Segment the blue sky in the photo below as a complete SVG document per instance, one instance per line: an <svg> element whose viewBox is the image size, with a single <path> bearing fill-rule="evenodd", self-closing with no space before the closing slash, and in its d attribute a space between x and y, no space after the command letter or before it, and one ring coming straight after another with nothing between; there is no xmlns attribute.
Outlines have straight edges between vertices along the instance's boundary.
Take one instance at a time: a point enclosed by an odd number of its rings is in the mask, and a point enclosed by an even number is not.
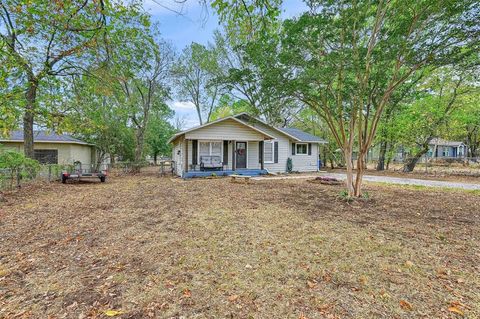
<svg viewBox="0 0 480 319"><path fill-rule="evenodd" d="M220 28L218 18L211 8L205 8L199 4L199 0L188 0L184 3L180 4L174 0L145 0L144 7L152 16L153 21L159 23L161 33L164 39L172 43L179 52L186 46L194 42L206 44L213 39L213 30ZM170 107L175 111L177 117L181 118L185 124L185 128L191 127L198 124L197 117L193 105L187 102L174 100L169 103ZM285 18L294 16L305 10L305 4L299 0L286 0L283 4L283 11L282 16Z"/></svg>

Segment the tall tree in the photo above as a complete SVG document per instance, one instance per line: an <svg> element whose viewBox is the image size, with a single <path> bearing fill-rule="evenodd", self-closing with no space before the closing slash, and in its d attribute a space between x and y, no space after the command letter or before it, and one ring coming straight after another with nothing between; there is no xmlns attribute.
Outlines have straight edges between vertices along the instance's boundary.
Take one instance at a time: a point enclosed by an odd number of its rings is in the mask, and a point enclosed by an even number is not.
<svg viewBox="0 0 480 319"><path fill-rule="evenodd" d="M154 110L157 110L165 105L165 101L168 95L168 90L166 85L167 77L173 57L171 48L165 43L159 44L151 42L151 48L142 46L142 56L141 60L143 67L139 70L128 70L128 73L121 71L120 75L117 79L122 90L122 94L116 96L120 99L119 103L124 103L129 106L129 117L132 122L135 132L136 141L135 146L135 162L139 163L143 157L145 135L150 116Z"/></svg>
<svg viewBox="0 0 480 319"><path fill-rule="evenodd" d="M108 22L120 9L101 0L97 1L33 1L1 0L0 5L0 18L2 22L0 29L0 46L2 53L8 55L9 61L23 75L16 79L23 88L25 97L17 104L23 109L24 150L27 157L33 157L33 127L37 113L37 95L43 81L49 77L61 76L73 72L82 67L87 59L82 58L99 44L108 28ZM1 67L3 68L12 67L10 63Z"/></svg>
<svg viewBox="0 0 480 319"><path fill-rule="evenodd" d="M221 95L221 85L215 79L219 67L216 48L211 45L208 48L203 45L197 43L193 43L185 48L172 69L172 74L178 88L178 94L180 98L193 103L196 109L199 122L201 124L209 122L212 114Z"/></svg>
<svg viewBox="0 0 480 319"><path fill-rule="evenodd" d="M265 121L273 125L283 126L294 119L295 114L301 110L299 103L292 97L280 90L275 90L275 82L279 79L274 72L278 70L270 66L275 63L277 42L271 43L269 48L267 46L255 48L251 43L249 46L242 42L242 38L238 30L227 30L226 36L217 31L215 33L215 41L219 54L220 71L217 76L217 80L226 88L230 95L240 101L246 102L250 105L249 111L255 115L263 117ZM258 44L263 46L264 43Z"/></svg>
<svg viewBox="0 0 480 319"><path fill-rule="evenodd" d="M171 156L171 145L167 142L172 136L177 131L172 124L169 123L168 119L172 117L172 111L165 105L164 109L153 113L149 122L146 133L146 141L148 154L152 156L154 160L155 166L157 163L158 156Z"/></svg>
<svg viewBox="0 0 480 319"><path fill-rule="evenodd" d="M347 169L347 188L349 196L362 197L362 178L364 173L366 156L375 137L379 123L393 93L415 76L421 70L432 65L451 64L479 51L477 22L480 13L474 0L456 1L452 0L440 2L411 0L398 2L384 0L376 2L366 1L308 1L309 11L296 18L286 20L281 31L280 53L275 67L280 67L281 72L274 72L280 77L274 82L280 90L288 92L314 110L327 124L344 155ZM250 22L251 10L241 14L229 6L231 1L220 1L227 4L219 9L231 12L225 16ZM270 43L276 39L274 35L266 34L252 40L257 51L266 46L257 43ZM357 155L356 166L356 177L353 168L353 155L356 150ZM256 0L248 4L255 6Z"/></svg>

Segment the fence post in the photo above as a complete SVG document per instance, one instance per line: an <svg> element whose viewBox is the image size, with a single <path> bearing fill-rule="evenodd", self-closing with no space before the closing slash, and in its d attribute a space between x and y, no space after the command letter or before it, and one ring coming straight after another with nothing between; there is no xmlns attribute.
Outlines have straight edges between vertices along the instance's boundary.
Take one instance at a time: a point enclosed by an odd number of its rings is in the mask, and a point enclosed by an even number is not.
<svg viewBox="0 0 480 319"><path fill-rule="evenodd" d="M49 165L48 168L48 182L51 182L51 165Z"/></svg>

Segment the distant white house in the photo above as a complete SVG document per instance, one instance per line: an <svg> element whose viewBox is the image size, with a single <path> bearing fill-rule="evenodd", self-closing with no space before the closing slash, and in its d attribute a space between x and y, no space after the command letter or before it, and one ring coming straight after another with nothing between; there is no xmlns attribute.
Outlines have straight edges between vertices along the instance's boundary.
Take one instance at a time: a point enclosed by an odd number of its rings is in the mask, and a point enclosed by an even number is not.
<svg viewBox="0 0 480 319"><path fill-rule="evenodd" d="M443 159L458 159L458 160L466 158L468 154L468 148L463 142L457 141L450 141L443 139L439 138L435 138L430 141L429 146L429 151L420 159L423 161L427 158L428 160ZM396 151L393 157L393 162L403 162L408 156L408 150L401 146Z"/></svg>
<svg viewBox="0 0 480 319"><path fill-rule="evenodd" d="M434 138L429 144L429 150L427 154L428 158L463 158L467 156L468 152L467 146L462 142L456 141L449 141L442 139L438 138Z"/></svg>
<svg viewBox="0 0 480 319"><path fill-rule="evenodd" d="M305 172L318 170L319 146L327 142L320 138L295 128L281 128L272 126L245 113L223 118L177 133L168 141L173 144L173 151L172 158L175 162L176 174L186 178L190 177L211 175L213 171L218 175L244 174L251 175L286 172L288 159L290 159L293 171Z"/></svg>

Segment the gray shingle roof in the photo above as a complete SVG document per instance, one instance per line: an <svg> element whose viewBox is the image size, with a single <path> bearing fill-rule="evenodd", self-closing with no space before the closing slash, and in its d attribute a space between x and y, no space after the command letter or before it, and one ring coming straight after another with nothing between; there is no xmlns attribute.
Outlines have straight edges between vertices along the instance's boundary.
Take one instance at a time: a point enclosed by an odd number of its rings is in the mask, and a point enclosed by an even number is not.
<svg viewBox="0 0 480 319"><path fill-rule="evenodd" d="M279 127L278 129L300 140L300 141L311 142L316 142L325 143L326 141L318 137L311 134L305 132L299 129L293 128L281 128Z"/></svg>
<svg viewBox="0 0 480 319"><path fill-rule="evenodd" d="M53 132L39 131L34 131L34 142L51 142L64 143L85 144L89 144L76 138L75 138L67 134L57 134ZM11 131L9 137L5 138L0 138L0 141L22 141L23 143L24 138L23 131Z"/></svg>
<svg viewBox="0 0 480 319"><path fill-rule="evenodd" d="M457 147L465 143L458 141L448 141L443 139L437 138L435 138L431 140L430 145L450 146Z"/></svg>

